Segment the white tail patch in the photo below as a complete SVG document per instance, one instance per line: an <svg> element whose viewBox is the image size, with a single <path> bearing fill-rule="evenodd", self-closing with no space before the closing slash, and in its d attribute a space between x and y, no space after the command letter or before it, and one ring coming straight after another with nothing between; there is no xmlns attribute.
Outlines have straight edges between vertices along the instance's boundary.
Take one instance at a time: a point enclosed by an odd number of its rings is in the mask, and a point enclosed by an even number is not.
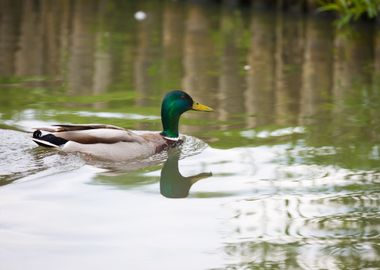
<svg viewBox="0 0 380 270"><path fill-rule="evenodd" d="M33 138L32 139L33 141L40 145L42 145L48 147L52 147L59 148L59 146L51 143L47 141L39 139Z"/></svg>

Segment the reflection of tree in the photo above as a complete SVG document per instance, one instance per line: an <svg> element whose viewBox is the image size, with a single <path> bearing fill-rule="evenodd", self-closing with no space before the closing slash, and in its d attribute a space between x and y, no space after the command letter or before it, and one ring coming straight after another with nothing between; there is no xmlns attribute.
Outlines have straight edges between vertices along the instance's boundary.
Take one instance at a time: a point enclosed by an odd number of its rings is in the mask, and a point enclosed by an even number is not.
<svg viewBox="0 0 380 270"><path fill-rule="evenodd" d="M44 60L47 60L42 56L44 56L43 39L43 29L44 25L42 7L35 2L31 1L23 2L20 35L19 48L16 54L16 73L18 76L33 75L37 76L44 74Z"/></svg>
<svg viewBox="0 0 380 270"><path fill-rule="evenodd" d="M112 56L110 52L111 46L108 45L110 37L107 27L102 28L100 23L99 29L96 33L95 42L96 49L94 57L94 93L98 94L103 92L107 89L111 82L113 72L112 71ZM98 17L103 18L107 15L105 11L106 9L106 1L100 1L98 6L99 12Z"/></svg>
<svg viewBox="0 0 380 270"><path fill-rule="evenodd" d="M240 61L242 54L242 48L239 44L241 37L244 33L244 31L241 12L235 7L225 4L222 9L220 30L221 34L221 53L219 83L218 95L219 99L219 107L217 108L219 113L219 119L223 121L232 121L238 119L237 115L240 115L244 113L244 106L241 105L244 103L244 98L240 91L236 90L245 88L242 72L243 67Z"/></svg>
<svg viewBox="0 0 380 270"><path fill-rule="evenodd" d="M377 259L380 254L376 242L363 241L360 243L354 243L349 239L342 239L337 242L333 241L320 241L304 243L300 240L293 243L283 243L251 241L227 245L224 249L226 254L230 256L232 260L240 261L236 263L227 264L227 269L353 269L378 268L378 261ZM369 256L363 256L362 252L363 246L371 246Z"/></svg>
<svg viewBox="0 0 380 270"><path fill-rule="evenodd" d="M81 0L74 2L73 10L72 29L71 38L72 40L70 48L70 59L68 65L68 92L74 95L80 94L83 95L91 93L93 86L94 61L95 47L95 33L93 30L95 19L94 14L97 14L97 1L91 1Z"/></svg>
<svg viewBox="0 0 380 270"><path fill-rule="evenodd" d="M297 243L278 244L274 243L255 241L250 242L248 241L239 243L226 245L224 249L226 254L232 259L239 261L240 262L232 264L227 264L227 269L299 269L301 266L297 260L301 245Z"/></svg>
<svg viewBox="0 0 380 270"><path fill-rule="evenodd" d="M17 40L19 36L20 10L21 8L20 1L8 0L6 1L1 1L0 4L0 74L9 76L14 74L15 70L15 55L17 48Z"/></svg>
<svg viewBox="0 0 380 270"><path fill-rule="evenodd" d="M216 48L212 38L212 29L211 15L217 11L209 9L198 3L189 3L187 7L187 15L185 23L185 30L183 46L184 46L183 51L184 56L183 61L184 71L184 75L182 84L183 88L190 92L191 95L202 101L212 107L216 106L217 76L215 75L216 69L216 63L217 63L215 50ZM199 119L209 118L213 116L202 114L190 114L186 117L190 117ZM202 130L204 128L192 126L192 131ZM184 127L184 133L189 130Z"/></svg>
<svg viewBox="0 0 380 270"><path fill-rule="evenodd" d="M355 83L359 83L367 85L370 81L369 67L373 58L373 44L371 41L371 33L366 26L358 26L354 29L350 29L350 32L337 32L334 39L335 51L334 57L333 98L337 113L340 113L343 108L342 104L347 100L346 96L354 91ZM360 89L355 89L356 92Z"/></svg>
<svg viewBox="0 0 380 270"><path fill-rule="evenodd" d="M64 1L60 1L62 8L59 4L58 6L56 1L46 1L44 5L42 5L42 33L41 35L44 40L43 49L43 54L45 58L43 64L45 73L50 76L59 76L60 74L62 55L63 51L60 47L60 39L61 31L59 23L64 20L64 15L69 12L68 10L68 6Z"/></svg>
<svg viewBox="0 0 380 270"><path fill-rule="evenodd" d="M271 124L273 120L274 105L275 61L275 26L273 22L273 18L262 12L254 12L251 17L251 23L250 27L251 33L251 42L248 55L248 62L250 69L247 73L247 89L244 94L245 98L245 110L248 115L247 126L251 128L267 124Z"/></svg>
<svg viewBox="0 0 380 270"><path fill-rule="evenodd" d="M234 224L232 235L228 236L224 250L230 260L236 262L228 266L232 269L238 266L242 268L249 267L260 269L275 267L282 269L297 269L301 267L312 268L318 265L317 269L325 269L331 267L339 269L342 265L354 269L360 269L365 265L375 265L380 252L377 246L379 242L376 218L378 209L380 205L379 198L379 191L375 183L366 186L368 192L353 192L351 184L340 188L346 195L329 197L321 196L311 199L307 196L291 195L285 197L281 195L248 200L243 204L237 204L234 210L235 215L231 218L230 223ZM361 248L364 243L370 256L364 257ZM235 239L229 243L228 238ZM242 241L235 241L242 238Z"/></svg>
<svg viewBox="0 0 380 270"><path fill-rule="evenodd" d="M139 7L147 13L146 19L138 22L137 33L137 54L135 60L135 70L134 75L136 88L136 92L139 94L136 103L139 105L149 105L149 97L157 91L157 85L159 82L156 77L159 75L157 62L159 61L156 55L160 51L159 47L161 44L162 40L160 36L160 30L162 16L161 15L162 9L160 4L155 1L142 1Z"/></svg>
<svg viewBox="0 0 380 270"><path fill-rule="evenodd" d="M189 4L188 9L187 18L185 26L184 47L184 58L185 76L183 80L184 89L188 89L200 96L206 96L216 89L216 81L214 76L209 73L215 70L215 45L213 42L211 35L212 31L209 13L211 11L198 4Z"/></svg>
<svg viewBox="0 0 380 270"><path fill-rule="evenodd" d="M181 79L183 75L182 62L182 57L184 23L185 10L183 5L177 2L173 2L165 2L163 14L163 31L162 35L163 41L163 58L162 75L165 80L163 80L164 84L162 87L165 89L176 89L180 87L181 83Z"/></svg>
<svg viewBox="0 0 380 270"><path fill-rule="evenodd" d="M299 105L301 80L304 42L304 21L295 14L287 15L283 15L280 13L276 18L276 48L275 79L275 83L276 121L278 124L293 125L297 124L297 118L299 111Z"/></svg>
<svg viewBox="0 0 380 270"><path fill-rule="evenodd" d="M323 105L328 101L331 94L332 79L331 75L332 73L333 39L332 30L329 26L329 21L319 20L315 17L309 17L306 19L305 36L305 45L302 72L302 87L300 104L301 108L300 115L300 123L303 124L313 123L313 117L317 116L320 113L328 117L328 111L323 109Z"/></svg>
<svg viewBox="0 0 380 270"><path fill-rule="evenodd" d="M373 83L373 89L375 90L379 88L380 88L380 24L377 24L377 25L374 31L374 67L373 78L374 76Z"/></svg>
<svg viewBox="0 0 380 270"><path fill-rule="evenodd" d="M324 106L321 113L313 116L312 125L308 125L307 139L306 143L310 146L324 146L328 145L334 147L334 153L309 156L307 160L321 164L336 164L348 168L371 168L375 163L370 161L376 154L374 146L379 142L379 118L375 116L376 107L379 101L379 88L374 90L371 84L369 68L373 60L373 54L372 45L368 46L371 36L369 32L363 27L358 26L354 34L341 33L337 33L335 37L335 46L332 79L332 91L331 100L331 104L322 103L319 107ZM331 111L334 117L330 120L324 116Z"/></svg>

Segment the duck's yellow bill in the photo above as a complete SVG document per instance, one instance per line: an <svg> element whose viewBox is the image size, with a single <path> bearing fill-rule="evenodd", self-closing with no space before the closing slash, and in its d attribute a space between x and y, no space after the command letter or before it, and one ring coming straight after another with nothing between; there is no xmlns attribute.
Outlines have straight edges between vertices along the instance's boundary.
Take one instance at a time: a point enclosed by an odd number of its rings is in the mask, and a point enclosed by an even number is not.
<svg viewBox="0 0 380 270"><path fill-rule="evenodd" d="M209 112L213 111L213 109L207 106L197 102L194 102L192 108L193 110L200 111L204 111Z"/></svg>

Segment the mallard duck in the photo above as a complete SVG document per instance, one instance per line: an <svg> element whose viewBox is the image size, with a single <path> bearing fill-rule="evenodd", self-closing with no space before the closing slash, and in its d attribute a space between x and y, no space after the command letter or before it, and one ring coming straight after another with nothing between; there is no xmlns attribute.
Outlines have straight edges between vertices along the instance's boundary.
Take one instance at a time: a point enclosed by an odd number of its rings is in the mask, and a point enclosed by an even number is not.
<svg viewBox="0 0 380 270"><path fill-rule="evenodd" d="M192 97L183 91L179 90L174 90L166 94L162 102L161 109L161 118L163 127L163 131L159 132L145 131L131 131L117 126L102 124L75 125L71 124L60 124L42 128L35 128L32 140L41 146L58 148L66 152L81 152L102 159L120 161L128 161L136 159L146 158L162 151L170 146L179 142L179 138L178 125L181 114L190 110L210 112L214 110L209 107L193 101Z"/></svg>

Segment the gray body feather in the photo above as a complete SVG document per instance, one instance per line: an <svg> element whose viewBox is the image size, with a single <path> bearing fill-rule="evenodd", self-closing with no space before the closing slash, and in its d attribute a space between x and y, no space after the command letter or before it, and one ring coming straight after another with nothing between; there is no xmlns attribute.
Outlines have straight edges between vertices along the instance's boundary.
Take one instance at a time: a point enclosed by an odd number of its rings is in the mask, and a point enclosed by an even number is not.
<svg viewBox="0 0 380 270"><path fill-rule="evenodd" d="M130 131L116 126L97 124L92 124L88 125L57 125L35 129L49 132L55 136L64 139L68 141L59 148L66 152L79 152L91 155L103 159L119 161L126 161L135 159L148 157L164 149L167 145L167 141L157 132ZM38 139L33 139L37 142Z"/></svg>

